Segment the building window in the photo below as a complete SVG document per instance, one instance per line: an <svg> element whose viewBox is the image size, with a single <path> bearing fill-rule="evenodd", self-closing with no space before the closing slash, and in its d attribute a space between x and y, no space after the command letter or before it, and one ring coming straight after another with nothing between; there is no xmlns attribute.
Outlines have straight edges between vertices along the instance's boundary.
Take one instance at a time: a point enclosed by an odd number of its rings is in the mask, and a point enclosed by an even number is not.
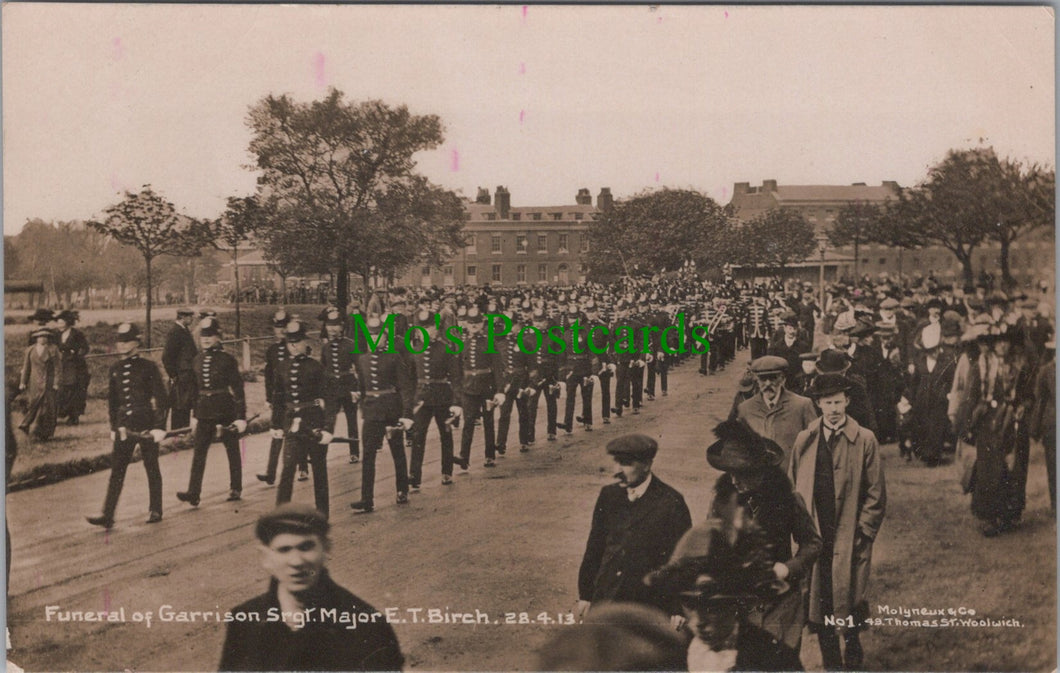
<svg viewBox="0 0 1060 673"><path fill-rule="evenodd" d="M867 258L863 258L861 261L862 265L866 265L869 264L869 259Z"/></svg>
<svg viewBox="0 0 1060 673"><path fill-rule="evenodd" d="M516 213L511 213L511 219L514 221L520 221L521 219L521 213L520 213L514 212Z"/></svg>
<svg viewBox="0 0 1060 673"><path fill-rule="evenodd" d="M496 219L496 213L491 212L489 213L485 213L485 219L489 221L497 220Z"/></svg>
<svg viewBox="0 0 1060 673"><path fill-rule="evenodd" d="M466 213L465 214L464 219L469 221L473 219L472 213L468 212Z"/></svg>
<svg viewBox="0 0 1060 673"><path fill-rule="evenodd" d="M516 254L526 254L528 246L528 238L524 235L516 235Z"/></svg>
<svg viewBox="0 0 1060 673"><path fill-rule="evenodd" d="M879 265L881 265L881 266L886 264L886 258L882 257L880 258L879 259Z"/></svg>
<svg viewBox="0 0 1060 673"><path fill-rule="evenodd" d="M501 282L501 264L492 264L492 282Z"/></svg>
<svg viewBox="0 0 1060 673"><path fill-rule="evenodd" d="M502 240L501 236L497 235L493 235L491 238L491 254L502 254Z"/></svg>
<svg viewBox="0 0 1060 673"><path fill-rule="evenodd" d="M584 213L579 212L575 212L577 213L574 213L574 219L577 220L583 220L584 216Z"/></svg>
<svg viewBox="0 0 1060 673"><path fill-rule="evenodd" d="M564 233L559 235L559 248L558 252L561 254L565 254L568 253L568 243L569 235Z"/></svg>
<svg viewBox="0 0 1060 673"><path fill-rule="evenodd" d="M518 264L517 267L517 282L521 283L526 281L526 264Z"/></svg>
<svg viewBox="0 0 1060 673"><path fill-rule="evenodd" d="M589 237L587 233L583 233L580 237L580 252L585 253L589 251Z"/></svg>
<svg viewBox="0 0 1060 673"><path fill-rule="evenodd" d="M429 266L424 266L423 268L422 266L422 271L421 275L424 277L430 277L431 273L431 267Z"/></svg>
<svg viewBox="0 0 1060 673"><path fill-rule="evenodd" d="M477 238L473 233L470 237L466 247L466 255L477 255Z"/></svg>
<svg viewBox="0 0 1060 673"><path fill-rule="evenodd" d="M542 220L542 213L538 212L536 212L532 214L532 216L533 220L538 221Z"/></svg>
<svg viewBox="0 0 1060 673"><path fill-rule="evenodd" d="M558 221L562 220L563 214L560 212L554 212L556 213L551 213L551 215L552 219Z"/></svg>
<svg viewBox="0 0 1060 673"><path fill-rule="evenodd" d="M547 241L547 234L539 234L537 237L537 249L539 253L547 253L548 248Z"/></svg>
<svg viewBox="0 0 1060 673"><path fill-rule="evenodd" d="M468 265L466 269L466 273L468 280L474 282L477 277L477 267L473 265Z"/></svg>
<svg viewBox="0 0 1060 673"><path fill-rule="evenodd" d="M539 264L538 271L538 282L547 282L548 278L548 269L547 264Z"/></svg>

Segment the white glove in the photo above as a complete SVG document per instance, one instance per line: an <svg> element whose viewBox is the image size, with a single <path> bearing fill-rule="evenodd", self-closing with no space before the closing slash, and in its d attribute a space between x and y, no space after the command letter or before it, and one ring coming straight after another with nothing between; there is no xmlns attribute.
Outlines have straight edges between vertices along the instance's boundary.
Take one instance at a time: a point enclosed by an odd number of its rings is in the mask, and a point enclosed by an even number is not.
<svg viewBox="0 0 1060 673"><path fill-rule="evenodd" d="M503 405L506 399L505 395L502 393L498 393L494 396L493 401L496 406L499 406Z"/></svg>
<svg viewBox="0 0 1060 673"><path fill-rule="evenodd" d="M908 367L908 373L912 375L913 374L915 374L915 365L911 362Z"/></svg>
<svg viewBox="0 0 1060 673"><path fill-rule="evenodd" d="M117 434L115 431L111 431L110 434L110 438L112 441L116 439L117 438Z"/></svg>
<svg viewBox="0 0 1060 673"><path fill-rule="evenodd" d="M607 368L612 374L616 372L617 368L617 366L613 363L608 363Z"/></svg>
<svg viewBox="0 0 1060 673"><path fill-rule="evenodd" d="M790 570L787 565L783 563L778 562L774 564L773 569L775 576L780 580L784 580L789 576Z"/></svg>
<svg viewBox="0 0 1060 673"><path fill-rule="evenodd" d="M319 443L323 445L326 445L330 443L333 437L332 433L322 430L320 438Z"/></svg>
<svg viewBox="0 0 1060 673"><path fill-rule="evenodd" d="M246 431L247 425L246 420L238 419L233 422L233 426L235 427L237 433L242 434Z"/></svg>
<svg viewBox="0 0 1060 673"><path fill-rule="evenodd" d="M290 428L291 433L298 433L299 429L300 429L301 419L300 417L295 417L292 421Z"/></svg>
<svg viewBox="0 0 1060 673"><path fill-rule="evenodd" d="M198 422L198 418L193 416L190 420L189 426L192 430L193 431L197 428Z"/></svg>
<svg viewBox="0 0 1060 673"><path fill-rule="evenodd" d="M659 360L663 360L665 357L665 352L661 352L656 353L656 359Z"/></svg>
<svg viewBox="0 0 1060 673"><path fill-rule="evenodd" d="M462 407L454 405L449 408L450 415L454 417L461 417L463 413Z"/></svg>
<svg viewBox="0 0 1060 673"><path fill-rule="evenodd" d="M124 427L119 427L118 431L118 435L121 441L126 441L128 438L128 430Z"/></svg>
<svg viewBox="0 0 1060 673"><path fill-rule="evenodd" d="M270 435L272 439L283 439L284 435L284 430L278 428L270 430Z"/></svg>
<svg viewBox="0 0 1060 673"><path fill-rule="evenodd" d="M361 393L357 391L351 391L350 396L351 396L351 400L355 405L359 402L361 397Z"/></svg>
<svg viewBox="0 0 1060 673"><path fill-rule="evenodd" d="M650 353L646 355L644 359L645 363L652 363L654 359L653 354L652 356Z"/></svg>
<svg viewBox="0 0 1060 673"><path fill-rule="evenodd" d="M149 433L152 439L156 443L161 443L165 438L165 431L161 429L152 429Z"/></svg>
<svg viewBox="0 0 1060 673"><path fill-rule="evenodd" d="M407 431L411 430L414 424L413 420L408 418L399 418L399 424L403 430Z"/></svg>
<svg viewBox="0 0 1060 673"><path fill-rule="evenodd" d="M644 367L645 365L645 361L640 359L638 359L635 363L637 367Z"/></svg>

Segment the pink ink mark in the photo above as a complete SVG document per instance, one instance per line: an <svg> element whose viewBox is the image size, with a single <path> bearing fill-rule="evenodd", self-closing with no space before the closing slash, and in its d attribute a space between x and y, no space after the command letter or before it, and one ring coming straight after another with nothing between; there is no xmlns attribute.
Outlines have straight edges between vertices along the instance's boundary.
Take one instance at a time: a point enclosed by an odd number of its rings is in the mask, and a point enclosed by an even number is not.
<svg viewBox="0 0 1060 673"><path fill-rule="evenodd" d="M521 75L525 75L526 73L526 67L525 62L521 62L519 66L519 74Z"/></svg>
<svg viewBox="0 0 1060 673"><path fill-rule="evenodd" d="M657 171L655 174L655 182L659 182L660 178L660 175Z"/></svg>
<svg viewBox="0 0 1060 673"><path fill-rule="evenodd" d="M521 110L519 116L519 123L522 124L524 123L526 111L525 110Z"/></svg>
<svg viewBox="0 0 1060 673"><path fill-rule="evenodd" d="M727 11L724 11L724 16L726 19L729 18L729 15Z"/></svg>
<svg viewBox="0 0 1060 673"><path fill-rule="evenodd" d="M104 543L105 545L109 545L110 541L110 530L106 529L104 533Z"/></svg>
<svg viewBox="0 0 1060 673"><path fill-rule="evenodd" d="M657 23L662 23L663 19L664 18L660 16L657 20Z"/></svg>
<svg viewBox="0 0 1060 673"><path fill-rule="evenodd" d="M114 37L112 41L112 56L115 60L119 60L123 58L124 52L122 41L120 37Z"/></svg>
<svg viewBox="0 0 1060 673"><path fill-rule="evenodd" d="M323 52L317 52L314 57L314 74L316 83L318 87L325 87L327 84L327 80L325 70L325 56Z"/></svg>
<svg viewBox="0 0 1060 673"><path fill-rule="evenodd" d="M103 590L103 608L104 612L110 612L110 608L111 602L109 591L106 587Z"/></svg>
<svg viewBox="0 0 1060 673"><path fill-rule="evenodd" d="M522 20L525 21L527 20L528 6L523 4L522 9Z"/></svg>
<svg viewBox="0 0 1060 673"><path fill-rule="evenodd" d="M451 171L455 172L459 171L459 154L458 150L452 150L451 155Z"/></svg>

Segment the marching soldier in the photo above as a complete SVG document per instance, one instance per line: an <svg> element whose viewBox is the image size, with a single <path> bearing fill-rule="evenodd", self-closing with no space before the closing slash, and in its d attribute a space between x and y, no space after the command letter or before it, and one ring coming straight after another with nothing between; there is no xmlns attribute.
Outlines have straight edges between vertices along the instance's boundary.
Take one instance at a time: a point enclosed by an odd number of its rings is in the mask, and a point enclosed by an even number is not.
<svg viewBox="0 0 1060 673"><path fill-rule="evenodd" d="M461 378L460 359L458 354L448 352L449 346L442 338L443 317L422 310L417 316L416 324L427 330L428 342L423 352L413 353L413 360L416 370L416 389L413 415L412 448L409 485L411 493L418 492L422 481L422 467L425 451L426 438L431 420L435 421L440 437L442 460L441 465L443 485L451 485L454 460L453 428L462 414L462 408L456 404L455 390L459 389Z"/></svg>
<svg viewBox="0 0 1060 673"><path fill-rule="evenodd" d="M356 353L360 352L353 340L344 336L344 317L338 309L331 309L325 316L325 332L327 339L322 348L322 363L325 373L325 425L329 432L333 433L339 411L344 412L349 442L349 460L351 464L358 462L360 453L357 424L357 405L353 400L353 393L358 390L355 362Z"/></svg>
<svg viewBox="0 0 1060 673"><path fill-rule="evenodd" d="M507 385L503 392L506 400L500 405L496 441L496 452L501 455L505 455L513 407L517 408L519 415L519 429L523 428L527 413L524 396L519 396L518 392L526 387L528 379L527 361L517 342L517 336L519 329L519 320L514 313L509 312L505 314L512 320L512 329L507 335L497 337L495 347L501 355L505 370L504 374ZM520 444L523 444L522 430L520 430Z"/></svg>
<svg viewBox="0 0 1060 673"><path fill-rule="evenodd" d="M647 379L644 391L649 401L655 401L656 379L660 380L660 388L663 396L667 396L668 363L661 347L661 337L664 330L670 326L669 316L660 310L657 300L653 297L650 301L648 312L645 317L646 324L657 329L652 331L648 340L650 344L645 359L647 363Z"/></svg>
<svg viewBox="0 0 1060 673"><path fill-rule="evenodd" d="M134 324L123 323L117 327L116 351L123 357L109 369L108 405L113 449L110 477L102 515L86 519L90 524L109 528L113 526L116 507L122 489L127 468L135 449L139 445L148 480L149 494L149 517L146 523L156 523L162 520L162 477L158 460L159 456L158 445L165 436L164 427L168 409L166 390L157 366L152 361L139 357L140 331Z"/></svg>
<svg viewBox="0 0 1060 673"><path fill-rule="evenodd" d="M169 379L169 391L171 407L170 425L173 429L187 427L190 423L191 412L195 402L195 373L193 363L197 350L190 329L195 313L189 308L182 308L177 311L177 321L168 334L162 357L163 366Z"/></svg>
<svg viewBox="0 0 1060 673"><path fill-rule="evenodd" d="M594 301L588 305L586 311L586 327L589 334L590 344L604 351L603 353L594 353L599 364L596 374L601 401L601 415L603 424L610 424L611 406L612 399L611 392L611 383L616 367L613 361L613 344L611 340L611 325L601 319L599 307ZM593 334L595 329L597 333L594 338ZM663 387L665 393L665 377Z"/></svg>
<svg viewBox="0 0 1060 673"><path fill-rule="evenodd" d="M239 438L246 430L246 408L243 382L236 358L224 351L220 342L220 326L217 318L207 317L200 322L200 339L203 350L195 356L193 363L198 394L195 410L196 425L193 436L194 448L188 491L176 493L178 499L193 506L199 505L208 449L218 434L224 444L229 465L230 481L229 501L241 500L242 472Z"/></svg>
<svg viewBox="0 0 1060 673"><path fill-rule="evenodd" d="M567 435L571 435L573 431L576 392L580 387L582 400L582 413L578 418L578 422L583 423L586 431L592 431L592 397L593 383L591 377L599 369L598 360L589 349L588 331L576 306L572 303L568 311L567 319L571 326L567 328L566 339L567 344L564 370L566 391L565 420L556 426L563 429ZM573 329L576 323L579 329Z"/></svg>
<svg viewBox="0 0 1060 673"><path fill-rule="evenodd" d="M364 449L362 463L361 499L350 505L352 509L365 514L374 511L374 488L376 455L386 438L393 458L397 493L396 504L407 504L409 483L407 462L402 434L413 428L412 414L413 400L416 388L415 373L409 353L390 352L382 322L376 317L370 317L366 324L369 333L380 340L376 351L357 355L356 362L359 385L359 394L364 422L363 433Z"/></svg>
<svg viewBox="0 0 1060 673"><path fill-rule="evenodd" d="M488 340L483 331L483 317L477 308L471 306L464 317L465 346L461 354L463 407L465 420L461 441L460 455L456 462L464 470L468 470L475 423L481 417L485 441L485 467L494 467L496 450L493 408L504 403L505 397L503 393L506 383L504 379L504 365L500 355L495 349L493 353L488 352Z"/></svg>
<svg viewBox="0 0 1060 673"><path fill-rule="evenodd" d="M748 310L746 318L746 333L749 341L751 353L751 359L755 360L765 355L772 332L772 326L769 321L767 299L756 289L756 293Z"/></svg>
<svg viewBox="0 0 1060 673"><path fill-rule="evenodd" d="M274 313L272 320L272 327L276 341L268 346L265 353L265 366L264 373L266 402L271 408L274 404L274 389L277 371L285 366L290 354L285 337L285 328L291 317L283 308ZM272 430L266 474L257 474L257 479L270 485L274 484L279 459L283 445L283 437L282 430ZM299 480L308 480L308 460L298 465Z"/></svg>
<svg viewBox="0 0 1060 673"><path fill-rule="evenodd" d="M550 351L544 339L541 348L528 356L529 378L529 385L532 390L527 399L527 432L525 441L520 448L521 452L526 452L535 441L536 421L541 395L545 396L547 417L546 426L548 441L556 441L556 436L558 408L557 399L559 395L559 367L560 355ZM533 325L543 334L547 333L549 321L543 309L539 308L533 312Z"/></svg>
<svg viewBox="0 0 1060 673"><path fill-rule="evenodd" d="M277 492L277 505L289 502L292 497L296 466L308 460L312 463L315 507L327 517L329 513L329 489L327 467L327 449L333 435L325 429L325 377L323 366L317 361L309 357L305 324L297 319L291 319L283 330L289 353L288 358L277 366L274 377L272 399L272 436L283 440L283 465Z"/></svg>

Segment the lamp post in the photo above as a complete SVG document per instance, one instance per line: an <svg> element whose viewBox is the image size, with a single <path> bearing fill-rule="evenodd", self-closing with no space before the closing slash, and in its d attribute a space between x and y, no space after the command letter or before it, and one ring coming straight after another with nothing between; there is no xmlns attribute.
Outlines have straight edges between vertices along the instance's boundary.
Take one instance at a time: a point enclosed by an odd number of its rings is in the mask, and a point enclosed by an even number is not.
<svg viewBox="0 0 1060 673"><path fill-rule="evenodd" d="M825 283L824 278L825 260L825 256L828 240L824 234L820 234L816 238L819 254L820 252L819 281L820 305L822 313L825 309Z"/></svg>

